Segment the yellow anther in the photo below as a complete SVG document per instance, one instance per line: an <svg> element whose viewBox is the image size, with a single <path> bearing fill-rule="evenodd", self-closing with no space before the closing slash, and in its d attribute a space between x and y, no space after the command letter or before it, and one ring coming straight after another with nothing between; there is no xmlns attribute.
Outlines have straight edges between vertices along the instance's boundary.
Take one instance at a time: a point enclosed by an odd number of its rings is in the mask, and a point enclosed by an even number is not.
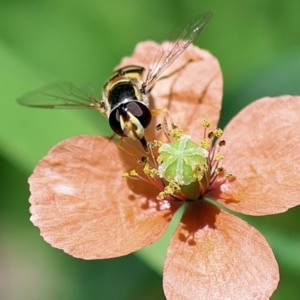
<svg viewBox="0 0 300 300"><path fill-rule="evenodd" d="M171 193L174 193L180 191L181 188L180 187L176 181L171 181L169 184L169 186L172 190L173 192Z"/></svg>
<svg viewBox="0 0 300 300"><path fill-rule="evenodd" d="M144 170L144 173L148 175L150 173L151 169L148 163L144 166L143 172Z"/></svg>
<svg viewBox="0 0 300 300"><path fill-rule="evenodd" d="M169 184L165 186L164 191L160 192L158 196L159 196L160 199L164 199L167 195L172 195L176 193L181 190L181 189L178 183L174 180L172 180Z"/></svg>
<svg viewBox="0 0 300 300"><path fill-rule="evenodd" d="M219 128L215 129L213 132L214 136L218 138L223 134L223 130Z"/></svg>
<svg viewBox="0 0 300 300"><path fill-rule="evenodd" d="M232 173L227 173L225 176L228 181L229 179L229 181L234 179L234 177Z"/></svg>
<svg viewBox="0 0 300 300"><path fill-rule="evenodd" d="M217 175L222 173L224 171L223 167L219 167L215 169L215 172Z"/></svg>
<svg viewBox="0 0 300 300"><path fill-rule="evenodd" d="M170 136L176 140L179 140L184 134L183 130L176 128L172 129L170 132Z"/></svg>
<svg viewBox="0 0 300 300"><path fill-rule="evenodd" d="M162 146L163 142L158 140L154 140L153 143L154 143L154 147L157 147L158 148Z"/></svg>
<svg viewBox="0 0 300 300"><path fill-rule="evenodd" d="M199 181L202 180L203 177L208 170L208 166L205 162L204 164L200 164L196 165L193 169L194 173L193 177Z"/></svg>
<svg viewBox="0 0 300 300"><path fill-rule="evenodd" d="M164 188L164 192L167 194L172 194L173 193L173 189L168 185Z"/></svg>
<svg viewBox="0 0 300 300"><path fill-rule="evenodd" d="M148 150L152 150L155 146L153 142L148 142L147 145Z"/></svg>
<svg viewBox="0 0 300 300"><path fill-rule="evenodd" d="M163 162L163 158L161 154L157 157L157 162L158 164L162 164Z"/></svg>
<svg viewBox="0 0 300 300"><path fill-rule="evenodd" d="M152 169L150 176L152 178L156 177L158 173L157 169Z"/></svg>
<svg viewBox="0 0 300 300"><path fill-rule="evenodd" d="M130 176L134 176L134 177L138 176L138 172L136 170L132 170L131 172L130 170L130 174L129 172Z"/></svg>
<svg viewBox="0 0 300 300"><path fill-rule="evenodd" d="M121 176L126 178L127 176L127 178L132 177L137 177L138 176L138 172L135 170L131 170L130 172L126 172L122 174L123 175Z"/></svg>
<svg viewBox="0 0 300 300"><path fill-rule="evenodd" d="M210 124L211 123L207 120L203 120L202 125L204 128L209 128Z"/></svg>
<svg viewBox="0 0 300 300"><path fill-rule="evenodd" d="M157 173L158 173L157 169L153 168L152 169L148 163L146 163L143 170L145 174L151 177L152 178L156 177Z"/></svg>
<svg viewBox="0 0 300 300"><path fill-rule="evenodd" d="M164 192L160 192L158 196L161 200L165 199L166 197L166 193Z"/></svg>
<svg viewBox="0 0 300 300"><path fill-rule="evenodd" d="M208 139L203 139L200 143L200 147L205 149L209 149L210 145L210 143Z"/></svg>
<svg viewBox="0 0 300 300"><path fill-rule="evenodd" d="M218 153L214 156L214 160L219 162L220 161L225 157L220 153Z"/></svg>

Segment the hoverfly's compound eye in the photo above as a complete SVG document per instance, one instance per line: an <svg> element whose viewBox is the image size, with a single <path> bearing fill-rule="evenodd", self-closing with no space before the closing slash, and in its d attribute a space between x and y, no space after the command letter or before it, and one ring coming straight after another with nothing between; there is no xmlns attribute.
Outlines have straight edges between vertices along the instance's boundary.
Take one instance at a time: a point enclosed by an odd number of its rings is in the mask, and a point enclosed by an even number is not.
<svg viewBox="0 0 300 300"><path fill-rule="evenodd" d="M123 131L121 125L120 116L122 116L123 120L126 122L132 122L134 126L135 124L131 118L130 114L131 114L138 120L140 125L144 128L148 127L151 121L152 117L151 113L149 109L144 103L136 101L132 101L125 103L121 104L113 109L110 113L109 118L109 122L112 129L115 133L121 136L127 136Z"/></svg>
<svg viewBox="0 0 300 300"><path fill-rule="evenodd" d="M135 116L140 122L143 127L146 128L148 127L151 121L152 117L152 116L149 109L144 103L135 101L133 101L127 103L127 110Z"/></svg>

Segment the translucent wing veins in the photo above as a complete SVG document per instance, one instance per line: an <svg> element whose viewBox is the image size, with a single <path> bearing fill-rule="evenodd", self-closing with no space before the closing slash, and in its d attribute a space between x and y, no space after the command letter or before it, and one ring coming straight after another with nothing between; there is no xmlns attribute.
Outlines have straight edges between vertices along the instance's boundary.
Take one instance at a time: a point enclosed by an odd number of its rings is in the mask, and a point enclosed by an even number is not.
<svg viewBox="0 0 300 300"><path fill-rule="evenodd" d="M146 92L149 92L154 84L159 78L165 69L166 70L176 59L193 41L207 24L211 18L213 12L208 12L204 14L196 17L192 19L187 23L180 27L175 29L161 46L159 51L156 56L149 69L145 83L146 88Z"/></svg>
<svg viewBox="0 0 300 300"><path fill-rule="evenodd" d="M40 89L24 95L17 100L19 104L26 106L32 107L53 109L62 108L95 108L101 104L99 101L90 96L86 93L72 84L68 82L62 82L58 83L52 84Z"/></svg>

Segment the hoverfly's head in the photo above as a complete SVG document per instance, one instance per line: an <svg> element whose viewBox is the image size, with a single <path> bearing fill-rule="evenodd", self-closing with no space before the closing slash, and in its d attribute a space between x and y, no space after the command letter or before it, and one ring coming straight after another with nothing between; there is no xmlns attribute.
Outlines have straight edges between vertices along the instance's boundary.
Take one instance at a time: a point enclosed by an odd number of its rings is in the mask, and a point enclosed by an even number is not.
<svg viewBox="0 0 300 300"><path fill-rule="evenodd" d="M109 116L109 122L110 126L114 132L118 135L122 137L127 137L131 138L135 140L140 140L146 152L147 150L148 152L147 143L144 137L144 129L148 127L151 121L152 117L151 113L147 106L143 103L138 101L129 101L124 103L124 102L112 109Z"/></svg>

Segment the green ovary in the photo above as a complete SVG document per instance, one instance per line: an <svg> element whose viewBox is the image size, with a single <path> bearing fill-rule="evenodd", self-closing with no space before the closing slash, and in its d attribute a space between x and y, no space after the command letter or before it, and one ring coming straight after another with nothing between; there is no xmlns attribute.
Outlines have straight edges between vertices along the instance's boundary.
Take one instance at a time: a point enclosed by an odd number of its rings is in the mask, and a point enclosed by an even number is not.
<svg viewBox="0 0 300 300"><path fill-rule="evenodd" d="M189 199L198 199L200 195L199 183L207 176L199 177L199 168L208 163L207 162L208 151L202 148L194 142L193 143L188 136L184 135L179 139L174 141L169 144L164 144L159 148L160 156L160 162L158 169L159 176L166 182L176 181L180 187L183 194Z"/></svg>

